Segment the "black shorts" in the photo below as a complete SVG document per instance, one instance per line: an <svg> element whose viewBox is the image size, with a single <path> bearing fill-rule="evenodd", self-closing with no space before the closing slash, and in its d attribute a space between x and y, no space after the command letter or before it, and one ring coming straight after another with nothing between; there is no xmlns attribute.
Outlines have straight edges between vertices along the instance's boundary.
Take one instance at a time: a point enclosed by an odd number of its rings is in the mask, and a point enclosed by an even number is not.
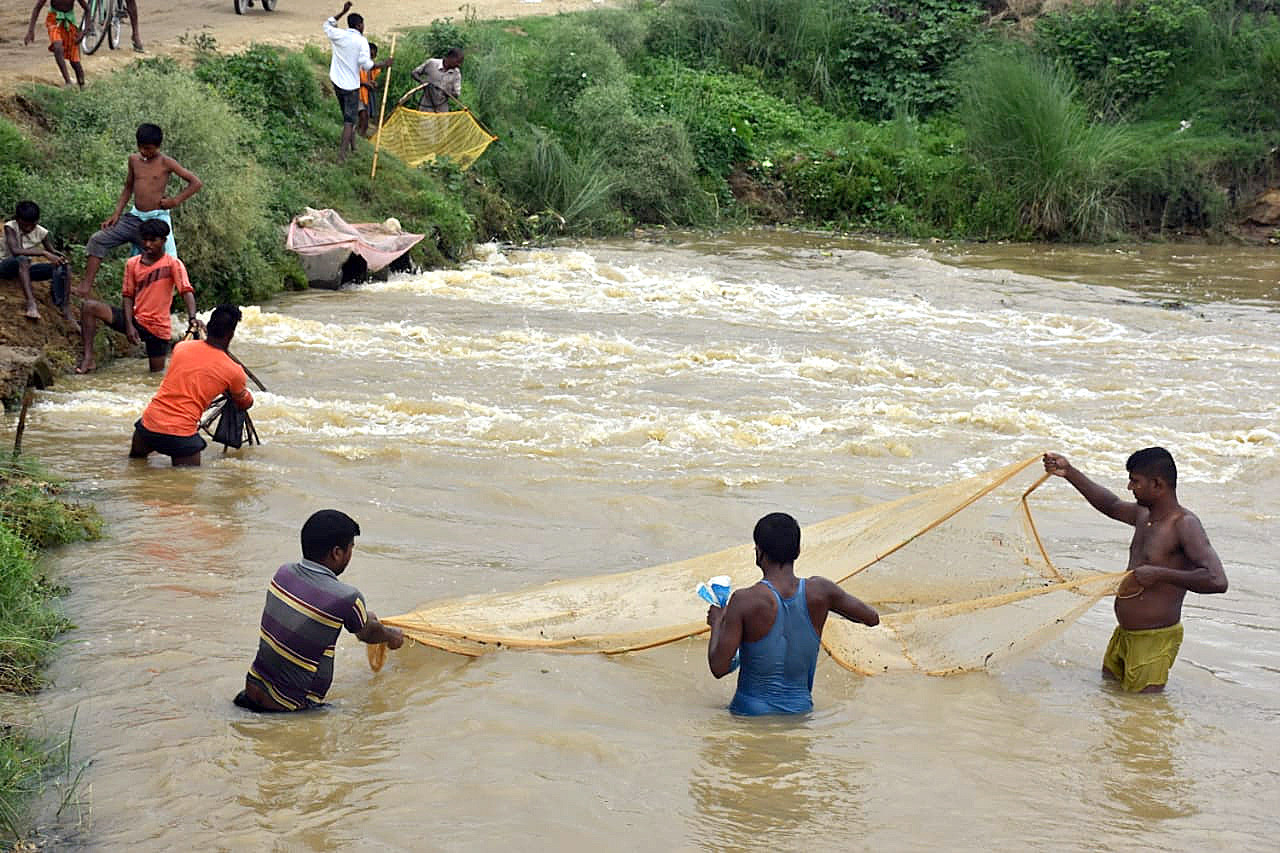
<svg viewBox="0 0 1280 853"><path fill-rule="evenodd" d="M348 90L340 88L334 85L334 92L340 106L344 123L353 124L357 122L360 105L358 89Z"/></svg>
<svg viewBox="0 0 1280 853"><path fill-rule="evenodd" d="M37 281L51 280L51 299L57 307L62 307L66 302L68 291L68 268L65 264L33 263L28 266L30 281ZM0 260L0 280L18 279L20 260L16 257Z"/></svg>
<svg viewBox="0 0 1280 853"><path fill-rule="evenodd" d="M138 332L141 339L145 345L148 357L166 356L170 348L170 340L166 338L160 338L139 324L134 318L134 327ZM112 306L112 319L108 327L122 334L127 334L123 309Z"/></svg>
<svg viewBox="0 0 1280 853"><path fill-rule="evenodd" d="M140 418L135 424L135 436L141 436L150 450L172 457L184 457L196 455L201 452L207 447L207 443L198 433L188 436L179 436L154 432L144 427Z"/></svg>

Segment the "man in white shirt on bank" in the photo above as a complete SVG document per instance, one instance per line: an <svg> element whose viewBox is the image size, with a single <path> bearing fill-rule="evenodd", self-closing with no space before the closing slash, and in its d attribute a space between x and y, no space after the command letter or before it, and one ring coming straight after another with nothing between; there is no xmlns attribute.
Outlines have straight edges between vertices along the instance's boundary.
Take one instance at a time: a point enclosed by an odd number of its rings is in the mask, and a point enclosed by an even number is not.
<svg viewBox="0 0 1280 853"><path fill-rule="evenodd" d="M354 149L355 129L359 111L360 69L367 71L376 68L386 68L392 64L392 58L376 63L372 61L368 42L363 34L364 24L362 16L354 12L347 16L348 28L339 28L337 19L346 14L353 4L347 0L339 13L324 21L323 30L333 46L329 76L342 112L343 128L339 148L338 162L343 162Z"/></svg>

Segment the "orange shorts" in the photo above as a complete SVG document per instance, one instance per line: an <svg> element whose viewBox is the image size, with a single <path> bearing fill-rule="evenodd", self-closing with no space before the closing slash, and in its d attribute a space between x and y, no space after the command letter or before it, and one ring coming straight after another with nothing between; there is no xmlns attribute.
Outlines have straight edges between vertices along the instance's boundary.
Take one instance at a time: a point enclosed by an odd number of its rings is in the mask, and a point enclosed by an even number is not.
<svg viewBox="0 0 1280 853"><path fill-rule="evenodd" d="M55 43L61 42L63 46L63 54L65 59L70 62L79 62L81 58L79 42L81 35L76 25L60 22L54 12L49 12L46 18L46 26L50 41L49 51L53 51Z"/></svg>

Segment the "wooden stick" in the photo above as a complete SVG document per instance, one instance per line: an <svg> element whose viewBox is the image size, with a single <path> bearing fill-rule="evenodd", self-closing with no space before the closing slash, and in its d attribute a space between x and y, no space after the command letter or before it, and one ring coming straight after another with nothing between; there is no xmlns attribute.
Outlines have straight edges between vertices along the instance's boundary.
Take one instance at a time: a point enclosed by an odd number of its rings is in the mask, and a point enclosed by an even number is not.
<svg viewBox="0 0 1280 853"><path fill-rule="evenodd" d="M422 83L406 92L397 102L397 106L403 106L411 96L425 88L429 84L425 83Z"/></svg>
<svg viewBox="0 0 1280 853"><path fill-rule="evenodd" d="M371 181L376 174L381 135L385 113L385 108L390 87L391 72L393 65L388 65L386 76L384 80L384 91L379 114L378 131L375 141L375 149L372 162L371 175ZM394 60L397 33L393 33L390 54L390 60Z"/></svg>
<svg viewBox="0 0 1280 853"><path fill-rule="evenodd" d="M21 411L15 433L13 452L13 456L15 459L21 455L21 448L23 436L25 429L28 410L34 398L34 391L29 385L25 390L22 401Z"/></svg>
<svg viewBox="0 0 1280 853"><path fill-rule="evenodd" d="M227 349L226 352L228 356L245 370L247 376L256 384L259 389L264 392L268 390L258 377L253 373L251 369Z"/></svg>

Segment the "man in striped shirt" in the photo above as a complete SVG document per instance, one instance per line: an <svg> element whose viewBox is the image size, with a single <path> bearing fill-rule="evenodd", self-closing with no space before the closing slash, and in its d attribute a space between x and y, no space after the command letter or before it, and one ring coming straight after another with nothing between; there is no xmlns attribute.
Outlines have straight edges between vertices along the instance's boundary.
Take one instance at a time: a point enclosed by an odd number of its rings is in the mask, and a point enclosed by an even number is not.
<svg viewBox="0 0 1280 853"><path fill-rule="evenodd" d="M279 567L270 585L262 615L258 653L246 677L245 689L233 700L237 706L260 712L296 711L321 706L332 681L334 650L343 626L366 644L384 643L392 650L403 645L403 634L399 628L383 625L373 613L367 612L362 594L355 588L337 580L352 558L355 537L361 533L357 522L338 510L320 510L304 523L301 533L303 560Z"/></svg>

